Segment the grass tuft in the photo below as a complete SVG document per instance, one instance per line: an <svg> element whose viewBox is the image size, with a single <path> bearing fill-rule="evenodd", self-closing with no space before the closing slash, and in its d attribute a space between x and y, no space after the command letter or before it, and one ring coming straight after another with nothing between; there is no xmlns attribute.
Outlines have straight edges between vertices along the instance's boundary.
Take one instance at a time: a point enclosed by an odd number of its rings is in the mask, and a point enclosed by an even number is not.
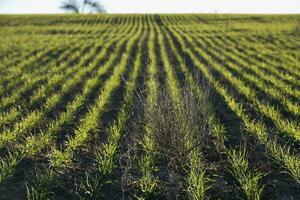
<svg viewBox="0 0 300 200"><path fill-rule="evenodd" d="M246 198L246 199L251 200L258 200L261 198L261 194L263 190L263 186L261 186L260 182L262 177L263 177L261 172L257 171L252 171L249 169L247 157L246 149L247 148L243 147L241 149L237 150L232 150L228 153L229 155L229 160L231 167L229 170L230 173L238 183L240 187L241 187Z"/></svg>

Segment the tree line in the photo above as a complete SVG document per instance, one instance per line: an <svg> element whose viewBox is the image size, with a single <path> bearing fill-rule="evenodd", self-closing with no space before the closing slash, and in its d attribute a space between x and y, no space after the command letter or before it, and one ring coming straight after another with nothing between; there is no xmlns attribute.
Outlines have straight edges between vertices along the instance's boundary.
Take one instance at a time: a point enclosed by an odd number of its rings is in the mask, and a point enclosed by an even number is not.
<svg viewBox="0 0 300 200"><path fill-rule="evenodd" d="M60 8L68 12L75 13L104 13L106 12L105 8L100 1L94 0L64 0L61 5Z"/></svg>

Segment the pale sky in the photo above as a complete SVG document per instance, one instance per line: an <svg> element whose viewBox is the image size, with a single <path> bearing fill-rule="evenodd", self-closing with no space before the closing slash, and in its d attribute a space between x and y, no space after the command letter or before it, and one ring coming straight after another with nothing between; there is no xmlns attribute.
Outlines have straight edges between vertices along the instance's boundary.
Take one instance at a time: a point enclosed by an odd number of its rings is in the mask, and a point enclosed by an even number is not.
<svg viewBox="0 0 300 200"><path fill-rule="evenodd" d="M293 13L300 14L300 0L102 0L101 2L109 13L213 13L217 11L219 13ZM0 13L7 13L11 14L18 13L62 13L64 12L58 8L62 0L0 0Z"/></svg>

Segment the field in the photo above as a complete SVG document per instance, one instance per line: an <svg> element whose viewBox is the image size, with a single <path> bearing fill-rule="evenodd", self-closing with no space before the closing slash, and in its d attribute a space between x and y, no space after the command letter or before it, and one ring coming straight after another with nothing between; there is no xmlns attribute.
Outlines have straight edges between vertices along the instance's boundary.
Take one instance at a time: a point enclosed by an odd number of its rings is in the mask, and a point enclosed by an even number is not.
<svg viewBox="0 0 300 200"><path fill-rule="evenodd" d="M267 199L300 199L300 16L296 15L154 15L0 15L0 155L0 199L200 199L246 199L250 200Z"/></svg>

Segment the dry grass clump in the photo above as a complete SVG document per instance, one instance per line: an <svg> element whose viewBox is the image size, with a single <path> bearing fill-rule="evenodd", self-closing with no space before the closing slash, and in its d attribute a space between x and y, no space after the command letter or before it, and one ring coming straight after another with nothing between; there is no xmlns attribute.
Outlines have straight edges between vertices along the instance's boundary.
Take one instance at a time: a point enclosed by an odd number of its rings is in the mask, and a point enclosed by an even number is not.
<svg viewBox="0 0 300 200"><path fill-rule="evenodd" d="M185 166L191 150L195 148L200 149L205 145L207 137L209 133L208 126L208 120L209 104L207 96L197 97L189 88L182 88L182 98L180 102L173 102L167 91L163 90L159 92L157 103L152 109L146 107L147 113L145 113L144 121L153 134L153 140L161 157L167 162L168 167L176 171Z"/></svg>
<svg viewBox="0 0 300 200"><path fill-rule="evenodd" d="M205 90L201 96L196 95L190 88L181 88L182 93L179 101L172 99L168 91L165 89L160 90L157 95L157 100L152 107L142 100L145 98L139 98L138 102L135 104L137 116L133 126L135 127L131 141L127 145L128 150L124 156L126 162L123 169L124 169L123 183L127 189L132 189L132 185L136 186L139 182L143 173L138 171L153 165L142 166L140 164L149 162L139 162L140 155L153 153L154 162L152 159L154 169L148 170L153 172L155 176L150 176L143 182L151 183L151 190L154 194L149 195L152 197L161 192L167 193L167 196L171 196L174 191L184 191L186 196L189 192L184 189L194 190L195 188L188 187L196 184L198 188L198 183L189 183L192 179L188 178L195 166L191 166L191 162L198 165L197 172L201 171L203 193L206 190L204 184L204 169L201 157L201 152L209 137L208 113L210 112L209 93L209 89ZM149 152L142 147L150 145L147 143L152 143L154 152ZM166 191L157 191L161 184L168 186ZM145 133L152 133L147 135L147 139L145 140Z"/></svg>

